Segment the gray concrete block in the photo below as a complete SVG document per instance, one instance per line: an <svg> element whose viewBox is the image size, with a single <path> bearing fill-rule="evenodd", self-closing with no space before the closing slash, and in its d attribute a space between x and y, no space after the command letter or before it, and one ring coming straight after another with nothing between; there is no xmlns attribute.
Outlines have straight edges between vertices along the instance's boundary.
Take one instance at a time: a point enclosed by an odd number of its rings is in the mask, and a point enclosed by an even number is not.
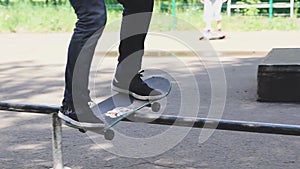
<svg viewBox="0 0 300 169"><path fill-rule="evenodd" d="M300 48L273 48L268 54L264 60L258 65L257 86L257 101L280 102L300 102Z"/></svg>

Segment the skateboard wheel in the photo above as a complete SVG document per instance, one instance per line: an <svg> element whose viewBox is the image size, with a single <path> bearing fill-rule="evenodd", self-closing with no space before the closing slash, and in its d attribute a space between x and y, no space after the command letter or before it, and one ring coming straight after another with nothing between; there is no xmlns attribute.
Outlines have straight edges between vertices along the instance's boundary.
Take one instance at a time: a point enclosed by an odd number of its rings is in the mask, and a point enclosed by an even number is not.
<svg viewBox="0 0 300 169"><path fill-rule="evenodd" d="M85 133L86 133L86 130L84 129L78 129L80 132Z"/></svg>
<svg viewBox="0 0 300 169"><path fill-rule="evenodd" d="M158 112L159 111L161 107L160 103L156 102L155 102L153 103L152 103L151 107L153 112Z"/></svg>
<svg viewBox="0 0 300 169"><path fill-rule="evenodd" d="M105 131L104 134L104 138L107 140L112 140L114 137L114 131L109 129Z"/></svg>

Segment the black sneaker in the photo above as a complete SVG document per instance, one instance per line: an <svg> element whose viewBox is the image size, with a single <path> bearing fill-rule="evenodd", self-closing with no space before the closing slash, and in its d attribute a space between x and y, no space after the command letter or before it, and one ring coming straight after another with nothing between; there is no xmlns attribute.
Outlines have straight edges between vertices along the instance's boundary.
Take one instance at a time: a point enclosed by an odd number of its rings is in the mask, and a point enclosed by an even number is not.
<svg viewBox="0 0 300 169"><path fill-rule="evenodd" d="M141 71L135 75L130 83L131 84L128 84L129 82L118 81L115 76L112 85L112 90L122 93L129 94L135 98L141 100L157 100L163 97L162 93L148 86L141 78L143 75L141 74L145 71Z"/></svg>
<svg viewBox="0 0 300 169"><path fill-rule="evenodd" d="M103 123L100 119L95 116L91 108L92 101L87 103L78 105L78 109L76 106L76 112L74 106L72 103L70 104L63 103L63 107L62 105L59 111L58 116L65 121L66 121L72 124L79 125L84 125L87 123Z"/></svg>

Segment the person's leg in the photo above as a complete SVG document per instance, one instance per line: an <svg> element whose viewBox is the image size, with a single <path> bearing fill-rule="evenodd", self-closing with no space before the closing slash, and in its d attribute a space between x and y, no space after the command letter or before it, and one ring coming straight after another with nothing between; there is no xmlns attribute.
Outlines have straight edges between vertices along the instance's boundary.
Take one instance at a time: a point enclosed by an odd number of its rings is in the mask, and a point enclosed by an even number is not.
<svg viewBox="0 0 300 169"><path fill-rule="evenodd" d="M205 0L204 3L204 11L203 18L206 25L205 30L206 31L210 31L212 30L211 23L213 19L213 8L212 3L213 5L214 0Z"/></svg>
<svg viewBox="0 0 300 169"><path fill-rule="evenodd" d="M71 109L74 113L74 105L78 103L87 105L90 100L89 92L88 88L89 76L90 67L96 45L99 38L106 23L106 12L104 0L69 0L76 13L78 20L71 39L68 50L68 56L65 74L65 89L63 103L63 107L66 109ZM75 113L78 113L77 109Z"/></svg>
<svg viewBox="0 0 300 169"><path fill-rule="evenodd" d="M64 102L73 102L73 94L80 95L84 97L88 97L88 78L89 74L90 66L94 52L97 41L101 34L97 31L101 30L105 26L106 20L106 14L105 5L103 0L88 0L90 1L82 0L70 0L71 4L73 7L77 16L78 20L71 39L68 50L68 56L65 74L65 89ZM75 73L80 73L82 78L80 83L74 81L75 76L78 77L80 76ZM92 36L94 41L89 40ZM87 42L92 44L86 44ZM77 77L76 80L80 80Z"/></svg>
<svg viewBox="0 0 300 169"><path fill-rule="evenodd" d="M140 71L141 67L142 59L144 52L144 43L148 30L152 14L153 8L154 0L118 0L123 6L124 8L121 28L120 43L119 48L118 67L116 71L116 77L120 80L127 80L132 79L132 77Z"/></svg>
<svg viewBox="0 0 300 169"><path fill-rule="evenodd" d="M204 8L203 19L205 23L205 27L203 33L203 35L201 35L200 40L205 39L210 39L210 38L212 34L212 28L211 24L213 16L212 5L212 1L214 0L204 0L202 3L204 4Z"/></svg>
<svg viewBox="0 0 300 169"><path fill-rule="evenodd" d="M142 58L144 54L144 44L145 40L148 30L153 10L154 0L118 0L124 7L121 29L121 39L119 47L118 65L116 69L115 77L113 83L112 89L116 91L124 93L128 93L135 97L139 99L146 100L157 99L161 93L155 91L144 83L140 78L141 74L138 72L141 70Z"/></svg>
<svg viewBox="0 0 300 169"><path fill-rule="evenodd" d="M221 31L222 29L222 20L217 20L217 27L218 31Z"/></svg>
<svg viewBox="0 0 300 169"><path fill-rule="evenodd" d="M215 19L217 22L217 27L218 31L222 29L222 17L221 12L223 1L221 0L215 0L215 2L213 4L213 11Z"/></svg>
<svg viewBox="0 0 300 169"><path fill-rule="evenodd" d="M218 37L222 37L226 35L222 32L222 17L221 12L223 1L224 0L215 0L215 3L213 4L214 14L217 24L217 35Z"/></svg>

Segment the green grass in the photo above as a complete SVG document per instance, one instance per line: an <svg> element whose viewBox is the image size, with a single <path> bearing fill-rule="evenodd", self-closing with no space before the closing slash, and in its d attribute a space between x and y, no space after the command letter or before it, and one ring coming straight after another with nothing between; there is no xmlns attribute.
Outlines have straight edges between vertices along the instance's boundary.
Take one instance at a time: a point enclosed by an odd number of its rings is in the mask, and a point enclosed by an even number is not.
<svg viewBox="0 0 300 169"><path fill-rule="evenodd" d="M2 7L0 10L0 32L62 32L69 31L73 29L76 18L71 8L67 6L57 7L58 8L52 7L42 7L22 5L18 5L13 7L6 7L8 8Z"/></svg>
<svg viewBox="0 0 300 169"><path fill-rule="evenodd" d="M76 17L72 8L68 5L55 7L51 6L46 7L33 6L26 4L18 4L8 7L0 6L0 33L11 32L69 32L73 30L76 21ZM228 17L223 14L223 29L226 31L238 31L281 30L300 30L300 19L296 18L280 17L274 17L271 22L267 16L234 16ZM176 15L176 30L202 30L204 26L204 23L202 19L202 12L198 9L192 9L184 11L178 11ZM151 27L151 31L166 31L174 29L174 19L170 13L159 13L159 7L155 7L155 14L152 20ZM108 10L108 22L106 30L111 31L118 31L120 25L121 11Z"/></svg>

